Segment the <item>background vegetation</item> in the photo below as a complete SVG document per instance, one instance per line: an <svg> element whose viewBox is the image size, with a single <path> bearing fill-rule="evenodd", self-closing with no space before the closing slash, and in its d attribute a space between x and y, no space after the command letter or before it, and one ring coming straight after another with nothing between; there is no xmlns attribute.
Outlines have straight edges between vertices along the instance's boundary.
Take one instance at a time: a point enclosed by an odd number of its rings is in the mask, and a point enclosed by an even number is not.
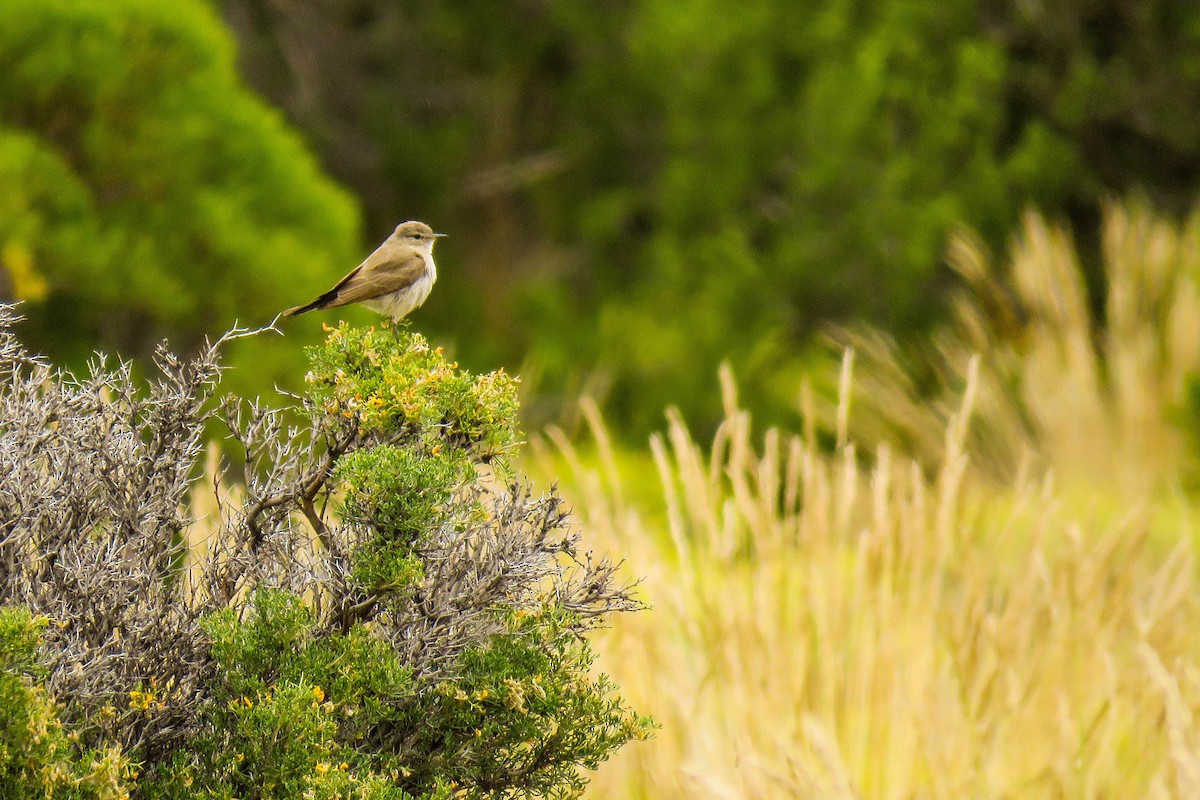
<svg viewBox="0 0 1200 800"><path fill-rule="evenodd" d="M532 421L557 420L581 387L606 400L625 435L657 428L663 405L675 403L707 430L721 414L710 384L717 364L728 358L755 409L790 420L797 376L813 357L812 336L830 322L866 321L907 336L927 330L944 311L948 235L965 224L998 250L1028 204L1068 223L1077 236L1094 307L1104 304L1098 259L1099 203L1108 195L1142 191L1162 214L1186 214L1200 173L1195 111L1200 105L1200 11L1169 1L1035 4L1004 0L956 0L936 6L910 0L733 3L646 0L598 3L521 0L498 15L493 4L361 0L37 2L10 1L0 39L0 168L6 188L0 247L13 296L29 300L30 344L76 362L97 344L147 356L161 334L186 344L237 319L256 323L324 288L404 219L421 218L452 235L440 248L443 276L420 324L475 368L522 367ZM254 344L252 386L294 385L301 357L295 344ZM360 201L359 209L321 174L309 152ZM293 341L313 336L314 322L294 323Z"/></svg>
<svg viewBox="0 0 1200 800"><path fill-rule="evenodd" d="M664 404L675 403L707 430L721 414L710 380L720 360L729 358L753 407L789 420L805 344L828 321L864 320L910 336L928 328L941 312L949 273L941 266L950 231L964 223L999 250L1029 203L1069 223L1079 239L1097 302L1103 303L1097 259L1099 203L1109 193L1146 192L1163 214L1187 213L1200 175L1195 109L1200 107L1200 10L1171 1L1037 4L1010 0L822 0L807 3L650 0L595 3L524 1L497 15L492 3L224 1L221 8L240 39L247 81L287 111L335 175L362 197L368 240L380 238L398 219L425 215L446 231L447 275L422 323L455 341L466 362L533 359L525 369L553 415L555 393L583 382L620 420L619 433L657 429ZM480 322L473 332L458 324L465 311Z"/></svg>
<svg viewBox="0 0 1200 800"><path fill-rule="evenodd" d="M1143 212L1111 209L1103 226L1105 274L1114 288L1106 311L1121 324L1108 336L1086 310L1078 261L1063 232L1033 217L1000 273L1019 287L1008 308L995 305L993 275L960 297L936 358L946 391L935 400L913 396L910 370L875 340L845 358L838 406L826 408L815 393L805 392L803 429L756 430L728 370L722 375L726 415L712 442L695 439L677 413L644 455L614 450L594 405L588 413L594 437L581 448L553 428L541 451L548 471L573 475L565 486L599 545L623 550L644 570L654 612L621 621L597 645L606 669L664 726L653 741L626 750L598 774L594 797L959 798L1190 798L1197 792L1200 589L1196 568L1198 505L1182 488L1194 470L1196 449L1178 423L1196 366L1200 260L1194 219L1183 231ZM982 265L978 244L960 241L954 261L966 271ZM1019 306L1034 312L1021 321L1005 313Z"/></svg>
<svg viewBox="0 0 1200 800"><path fill-rule="evenodd" d="M235 319L265 325L278 310L283 286L317 286L357 257L358 213L349 196L324 176L300 140L274 111L247 90L236 72L234 42L211 9L199 2L12 0L3 5L0 32L0 255L10 299L26 300L27 337L36 348L77 366L97 347L149 360L158 341L169 333L180 347L196 348L204 335L229 329ZM253 354L253 371L241 370L241 384L261 391L295 373L303 362L297 343L262 342Z"/></svg>

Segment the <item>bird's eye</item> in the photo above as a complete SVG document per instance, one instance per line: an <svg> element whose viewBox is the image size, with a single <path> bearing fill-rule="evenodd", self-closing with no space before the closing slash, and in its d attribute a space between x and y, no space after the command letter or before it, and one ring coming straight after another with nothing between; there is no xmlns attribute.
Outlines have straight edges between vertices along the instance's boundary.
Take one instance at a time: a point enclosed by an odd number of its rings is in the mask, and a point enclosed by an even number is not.
<svg viewBox="0 0 1200 800"><path fill-rule="evenodd" d="M411 234L410 235L410 239L411 238L419 240L423 237L420 233L413 233Z"/></svg>

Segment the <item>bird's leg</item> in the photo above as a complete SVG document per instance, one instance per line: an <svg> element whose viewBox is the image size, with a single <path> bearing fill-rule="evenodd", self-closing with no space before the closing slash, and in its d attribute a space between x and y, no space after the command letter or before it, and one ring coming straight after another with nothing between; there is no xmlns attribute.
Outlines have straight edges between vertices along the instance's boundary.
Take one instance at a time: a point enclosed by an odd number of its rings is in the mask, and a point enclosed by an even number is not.
<svg viewBox="0 0 1200 800"><path fill-rule="evenodd" d="M394 338L397 343L400 341L399 332L400 327L397 320L393 320L391 324L392 329Z"/></svg>

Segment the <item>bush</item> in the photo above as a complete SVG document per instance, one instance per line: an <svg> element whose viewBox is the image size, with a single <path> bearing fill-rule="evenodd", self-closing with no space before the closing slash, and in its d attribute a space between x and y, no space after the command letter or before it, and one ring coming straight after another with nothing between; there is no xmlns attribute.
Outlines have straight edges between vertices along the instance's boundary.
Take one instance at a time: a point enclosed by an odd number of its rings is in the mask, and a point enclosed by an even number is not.
<svg viewBox="0 0 1200 800"><path fill-rule="evenodd" d="M639 606L614 578L616 564L577 554L577 537L556 495L536 496L516 480L508 461L517 444L515 380L501 373L473 376L459 370L416 333L339 328L310 353L309 392L284 409L215 395L223 339L188 363L159 348L160 379L141 392L125 364L95 363L85 377L57 371L21 350L4 314L0 342L1 459L0 618L1 778L18 798L43 785L49 796L94 796L333 798L563 796L584 786L578 767L594 767L628 739L644 737L651 724L625 707L606 678L588 674L592 658L584 634L607 615ZM205 488L197 479L204 427L215 420L229 427L245 487L217 492L219 513L205 523L189 519L185 510Z"/></svg>
<svg viewBox="0 0 1200 800"><path fill-rule="evenodd" d="M116 798L122 796L122 784L132 776L131 767L114 747L102 752L82 750L64 730L55 705L39 682L45 674L38 664L36 654L48 621L19 608L0 608L0 795L9 800L44 798Z"/></svg>

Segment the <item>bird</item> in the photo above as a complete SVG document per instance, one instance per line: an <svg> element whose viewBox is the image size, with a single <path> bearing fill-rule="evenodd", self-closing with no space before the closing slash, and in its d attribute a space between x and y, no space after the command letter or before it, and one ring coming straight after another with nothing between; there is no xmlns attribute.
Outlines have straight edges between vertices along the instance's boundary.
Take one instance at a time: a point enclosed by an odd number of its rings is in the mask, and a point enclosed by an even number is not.
<svg viewBox="0 0 1200 800"><path fill-rule="evenodd" d="M400 224L380 246L329 290L311 302L282 311L282 316L291 317L311 311L359 303L374 311L389 316L395 324L426 301L437 278L432 249L436 239L446 235L435 232L423 222L409 221Z"/></svg>

